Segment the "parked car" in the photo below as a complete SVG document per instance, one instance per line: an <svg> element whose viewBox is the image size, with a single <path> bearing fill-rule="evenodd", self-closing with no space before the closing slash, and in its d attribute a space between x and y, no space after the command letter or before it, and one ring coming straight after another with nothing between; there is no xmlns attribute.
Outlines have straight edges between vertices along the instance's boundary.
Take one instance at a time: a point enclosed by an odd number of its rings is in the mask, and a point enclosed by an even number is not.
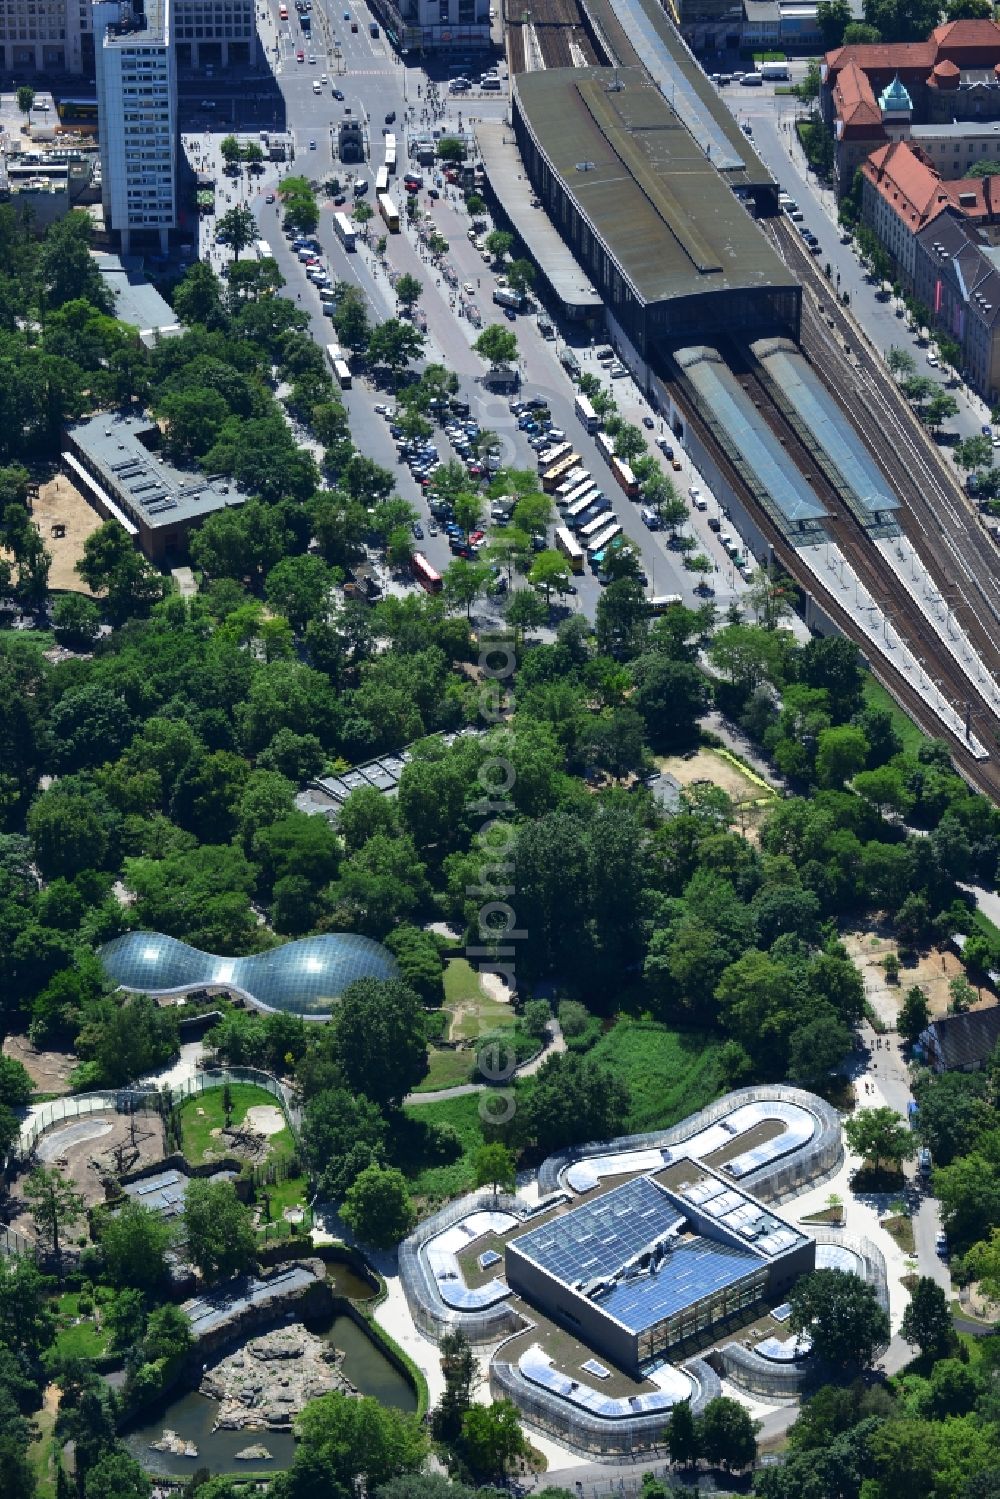
<svg viewBox="0 0 1000 1499"><path fill-rule="evenodd" d="M642 418L643 426L648 430L653 430L654 426L654 422L652 417L647 415Z"/></svg>

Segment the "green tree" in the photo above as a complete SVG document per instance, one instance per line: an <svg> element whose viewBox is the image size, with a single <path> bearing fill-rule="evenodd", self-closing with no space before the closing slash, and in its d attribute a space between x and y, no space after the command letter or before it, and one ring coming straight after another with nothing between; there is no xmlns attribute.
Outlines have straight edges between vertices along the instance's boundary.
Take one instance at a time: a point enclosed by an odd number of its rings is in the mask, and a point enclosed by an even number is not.
<svg viewBox="0 0 1000 1499"><path fill-rule="evenodd" d="M914 357L909 351L892 345L886 353L886 360L890 370L897 379L901 376L908 377L914 375L916 368L916 363Z"/></svg>
<svg viewBox="0 0 1000 1499"><path fill-rule="evenodd" d="M387 1109L397 1108L427 1071L425 1031L422 1006L416 993L401 981L368 978L354 981L344 989L331 1023L337 1051L348 1085Z"/></svg>
<svg viewBox="0 0 1000 1499"><path fill-rule="evenodd" d="M257 226L251 210L245 204L236 204L222 215L217 224L217 234L231 249L233 262L238 260L244 250L254 243L257 236Z"/></svg>
<svg viewBox="0 0 1000 1499"><path fill-rule="evenodd" d="M628 1114L629 1094L623 1082L591 1059L570 1053L549 1055L532 1080L523 1107L525 1135L536 1142L540 1151L546 1154L563 1146L593 1139L612 1138L621 1131Z"/></svg>
<svg viewBox="0 0 1000 1499"><path fill-rule="evenodd" d="M122 1449L118 1448L104 1453L86 1473L82 1488L83 1499L150 1499L152 1492L152 1482L138 1462Z"/></svg>
<svg viewBox="0 0 1000 1499"><path fill-rule="evenodd" d="M444 1333L438 1344L445 1389L440 1402L432 1416L432 1429L437 1440L453 1442L460 1436L462 1418L471 1405L472 1393L479 1380L477 1361L467 1338L460 1330ZM410 1499L405 1495L400 1495L398 1499ZM448 1495L442 1495L439 1499L448 1499Z"/></svg>
<svg viewBox="0 0 1000 1499"><path fill-rule="evenodd" d="M850 1049L852 1039L850 1030L837 1016L830 1013L817 1015L793 1030L789 1036L788 1057L788 1075L808 1086L820 1086L841 1063Z"/></svg>
<svg viewBox="0 0 1000 1499"><path fill-rule="evenodd" d="M38 1166L26 1178L23 1188L23 1194L38 1235L46 1244L57 1263L61 1258L61 1235L80 1221L84 1210L84 1199L72 1187L58 1169Z"/></svg>
<svg viewBox="0 0 1000 1499"><path fill-rule="evenodd" d="M309 1099L305 1109L302 1130L305 1155L323 1199L340 1201L353 1183L368 1166L384 1164L387 1127L380 1110L362 1094L356 1094L344 1088L331 1088L319 1092Z"/></svg>
<svg viewBox="0 0 1000 1499"><path fill-rule="evenodd" d="M852 10L848 0L819 0L817 11L817 21L822 37L823 51L830 51L842 45L845 27L853 20Z"/></svg>
<svg viewBox="0 0 1000 1499"><path fill-rule="evenodd" d="M472 605L486 590L491 574L489 566L481 562L472 562L456 557L448 565L442 577L443 595L449 608L465 608L467 617L471 619Z"/></svg>
<svg viewBox="0 0 1000 1499"><path fill-rule="evenodd" d="M466 154L466 145L462 139L452 136L442 136L437 143L437 154L439 159L447 164L458 164L465 160Z"/></svg>
<svg viewBox="0 0 1000 1499"><path fill-rule="evenodd" d="M871 1368L880 1349L889 1342L889 1320L873 1289L858 1276L824 1268L801 1278L790 1292L791 1315L789 1321L791 1331L811 1336L814 1353L839 1370Z"/></svg>
<svg viewBox="0 0 1000 1499"><path fill-rule="evenodd" d="M239 162L241 155L241 149L236 136L230 133L223 137L218 148L226 165L230 166Z"/></svg>
<svg viewBox="0 0 1000 1499"><path fill-rule="evenodd" d="M20 85L16 91L16 100L18 110L25 115L29 125L35 98L35 90L28 85Z"/></svg>
<svg viewBox="0 0 1000 1499"><path fill-rule="evenodd" d="M130 1199L117 1213L104 1216L99 1223L98 1237L102 1249L107 1277L114 1286L131 1287L141 1291L153 1291L163 1283L166 1275L166 1252L173 1238L171 1226L157 1213Z"/></svg>
<svg viewBox="0 0 1000 1499"><path fill-rule="evenodd" d="M476 1151L473 1164L477 1187L492 1186L495 1200L501 1189L507 1192L513 1192L516 1184L516 1175L514 1157L507 1147L499 1143L487 1143Z"/></svg>
<svg viewBox="0 0 1000 1499"><path fill-rule="evenodd" d="M399 277L394 288L397 300L404 308L411 309L419 300L422 294L423 286L420 280L410 273L406 272Z"/></svg>
<svg viewBox="0 0 1000 1499"><path fill-rule="evenodd" d="M362 1242L381 1249L393 1248L412 1230L416 1221L416 1214L407 1189L406 1179L398 1169L373 1165L365 1168L357 1177L345 1194L340 1215Z"/></svg>
<svg viewBox="0 0 1000 1499"><path fill-rule="evenodd" d="M499 230L493 230L486 237L486 247L495 262L502 262L512 249L514 242L514 236L507 231Z"/></svg>
<svg viewBox="0 0 1000 1499"><path fill-rule="evenodd" d="M671 1461L682 1467L693 1465L697 1462L701 1454L698 1426L692 1413L690 1400L683 1400L672 1407L667 1427L667 1443Z"/></svg>
<svg viewBox="0 0 1000 1499"><path fill-rule="evenodd" d="M904 1312L900 1330L902 1337L912 1346L918 1347L922 1355L931 1359L943 1358L955 1344L955 1336L950 1309L944 1290L930 1277L920 1276L910 1289L910 1300Z"/></svg>
<svg viewBox="0 0 1000 1499"><path fill-rule="evenodd" d="M903 1038L911 1043L915 1041L926 1027L930 1017L929 1005L925 992L915 984L908 989L900 1009L897 1022L898 1031Z"/></svg>
<svg viewBox="0 0 1000 1499"><path fill-rule="evenodd" d="M535 555L528 577L531 584L545 594L546 602L550 600L552 588L558 592L564 592L570 580L570 571L565 558L556 550L547 550Z"/></svg>
<svg viewBox="0 0 1000 1499"><path fill-rule="evenodd" d="M816 773L820 786L839 789L857 772L863 769L868 755L868 743L860 729L847 725L824 729L819 735L816 759Z"/></svg>
<svg viewBox="0 0 1000 1499"><path fill-rule="evenodd" d="M488 1405L473 1405L462 1417L461 1449L472 1470L478 1477L502 1479L511 1464L527 1450L516 1407L508 1399L499 1399Z"/></svg>
<svg viewBox="0 0 1000 1499"><path fill-rule="evenodd" d="M405 1414L370 1397L354 1397L335 1392L311 1401L300 1416L297 1425L299 1444L292 1473L302 1459L321 1458L329 1462L331 1475L342 1493L356 1493L359 1486L368 1494L402 1474L417 1472L423 1464L427 1451L427 1438L416 1416ZM328 1486L319 1493L330 1493Z"/></svg>
<svg viewBox="0 0 1000 1499"><path fill-rule="evenodd" d="M702 1456L710 1462L721 1464L727 1469L745 1469L755 1461L757 1453L756 1424L743 1406L733 1399L721 1396L709 1401L697 1420L697 1436Z"/></svg>
<svg viewBox="0 0 1000 1499"><path fill-rule="evenodd" d="M331 609L332 591L338 575L320 557L307 554L300 556L283 558L268 572L265 590L268 604L286 617L297 634L302 634L310 621L323 618Z"/></svg>
<svg viewBox="0 0 1000 1499"><path fill-rule="evenodd" d="M947 392L936 387L934 392L922 408L919 414L922 421L933 431L937 431L943 422L958 414L958 404L956 398Z"/></svg>
<svg viewBox="0 0 1000 1499"><path fill-rule="evenodd" d="M518 347L516 335L499 324L489 324L480 334L473 345L474 351L494 368L512 364L516 360Z"/></svg>
<svg viewBox="0 0 1000 1499"><path fill-rule="evenodd" d="M106 594L108 611L113 621L119 623L130 617L145 615L154 603L164 595L163 580L136 550L131 540L117 521L108 520L84 540L82 560L76 564L76 570L84 581L94 592Z"/></svg>
<svg viewBox="0 0 1000 1499"><path fill-rule="evenodd" d="M383 366L389 370L395 383L408 364L422 353L425 341L422 333L411 324L395 319L387 319L373 328L368 341L368 355L373 364Z"/></svg>
<svg viewBox="0 0 1000 1499"><path fill-rule="evenodd" d="M525 258L519 258L512 261L506 268L507 281L510 289L522 296L527 295L535 281L536 269L533 263Z"/></svg>
<svg viewBox="0 0 1000 1499"><path fill-rule="evenodd" d="M190 1181L186 1192L183 1219L189 1257L208 1279L244 1273L253 1262L255 1254L255 1236L252 1218L248 1208L239 1200L231 1181L214 1182L197 1179Z"/></svg>
<svg viewBox="0 0 1000 1499"><path fill-rule="evenodd" d="M959 467L966 470L988 467L992 462L993 451L991 437L980 434L959 440L952 449L953 458Z"/></svg>
<svg viewBox="0 0 1000 1499"><path fill-rule="evenodd" d="M69 593L61 596L56 600L53 610L53 629L57 643L70 649L84 651L90 650L98 636L100 625L100 612L94 601L81 594Z"/></svg>
<svg viewBox="0 0 1000 1499"><path fill-rule="evenodd" d="M993 1301L1000 1301L1000 1230L994 1229L988 1238L973 1244L964 1257L964 1266L969 1275L978 1282L982 1291ZM918 1329L915 1325L912 1329L914 1336L910 1337L904 1332L910 1342L917 1342L923 1352L923 1346L916 1337ZM948 1332L953 1334L950 1317L948 1313Z"/></svg>
<svg viewBox="0 0 1000 1499"><path fill-rule="evenodd" d="M861 1109L844 1121L844 1134L850 1148L877 1171L884 1163L897 1170L904 1160L911 1158L916 1152L916 1140L907 1125L891 1107L884 1106L876 1108Z"/></svg>

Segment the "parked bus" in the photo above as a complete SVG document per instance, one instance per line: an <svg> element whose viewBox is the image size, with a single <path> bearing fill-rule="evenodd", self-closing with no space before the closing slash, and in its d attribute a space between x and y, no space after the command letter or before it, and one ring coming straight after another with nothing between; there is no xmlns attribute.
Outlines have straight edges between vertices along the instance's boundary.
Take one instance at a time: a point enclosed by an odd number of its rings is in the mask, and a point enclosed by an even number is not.
<svg viewBox="0 0 1000 1499"><path fill-rule="evenodd" d="M354 227L347 215L338 211L334 216L334 228L340 242L346 251L354 251L356 247L356 236Z"/></svg>
<svg viewBox="0 0 1000 1499"><path fill-rule="evenodd" d="M509 288L498 287L494 290L492 299L495 304L505 308L509 308L517 312L523 311L526 305L526 299L524 295Z"/></svg>
<svg viewBox="0 0 1000 1499"><path fill-rule="evenodd" d="M571 507L575 505L581 498L596 493L596 486L588 476L581 481L576 482L567 494L563 494L561 488L557 495L557 504L568 513Z"/></svg>
<svg viewBox="0 0 1000 1499"><path fill-rule="evenodd" d="M630 467L619 458L613 457L610 462L610 466L614 475L624 492L631 498L637 498L639 491L639 486Z"/></svg>
<svg viewBox="0 0 1000 1499"><path fill-rule="evenodd" d="M583 569L584 553L577 541L565 527L557 527L554 533L555 547L566 560L572 572L581 573Z"/></svg>
<svg viewBox="0 0 1000 1499"><path fill-rule="evenodd" d="M550 467L567 455L572 451L572 444L568 442L564 442L543 451L538 457L538 465L540 472L544 472Z"/></svg>
<svg viewBox="0 0 1000 1499"><path fill-rule="evenodd" d="M622 529L620 524L614 520L603 528L598 530L589 540L587 544L587 551L593 564L600 554L604 554L609 546L621 533ZM600 518L602 524L607 521L608 517L604 516Z"/></svg>
<svg viewBox="0 0 1000 1499"><path fill-rule="evenodd" d="M764 62L759 65L760 75L764 81L787 81L790 77L788 62Z"/></svg>
<svg viewBox="0 0 1000 1499"><path fill-rule="evenodd" d="M98 123L98 109L96 97L91 98L75 97L63 97L56 102L56 109L60 122L69 129L96 130Z"/></svg>
<svg viewBox="0 0 1000 1499"><path fill-rule="evenodd" d="M579 528L578 536L590 551L590 544L600 537L604 531L609 529L617 524L617 516L603 511Z"/></svg>
<svg viewBox="0 0 1000 1499"><path fill-rule="evenodd" d="M411 567L416 581L430 594L440 593L442 588L442 578L433 568L422 552L415 552L411 558Z"/></svg>
<svg viewBox="0 0 1000 1499"><path fill-rule="evenodd" d="M556 494L557 503L561 505L565 502L574 489L586 481L589 482L590 478L589 472L580 466L570 472Z"/></svg>
<svg viewBox="0 0 1000 1499"><path fill-rule="evenodd" d="M397 161L397 146L395 133L386 134L384 147L385 151L385 164L390 175L395 174Z"/></svg>
<svg viewBox="0 0 1000 1499"><path fill-rule="evenodd" d="M589 490L565 510L563 520L572 529L576 529L578 521L589 512L598 513L609 510L610 506L604 496L594 485Z"/></svg>
<svg viewBox="0 0 1000 1499"><path fill-rule="evenodd" d="M603 432L598 432L596 436L596 442L599 450L604 458L610 464L614 457L614 443L612 438Z"/></svg>
<svg viewBox="0 0 1000 1499"><path fill-rule="evenodd" d="M327 357L332 371L342 390L349 390L352 385L352 378L349 366L342 350L339 344L334 343L327 346Z"/></svg>
<svg viewBox="0 0 1000 1499"><path fill-rule="evenodd" d="M588 433L595 434L600 426L600 420L589 399L581 393L576 396L575 405L575 412L578 418L584 426Z"/></svg>
<svg viewBox="0 0 1000 1499"><path fill-rule="evenodd" d="M380 193L377 198L379 211L390 233L398 233L400 229L399 211L394 201L388 193Z"/></svg>
<svg viewBox="0 0 1000 1499"><path fill-rule="evenodd" d="M545 493L551 494L555 492L571 471L575 467L579 464L579 455L572 452L542 473L542 487Z"/></svg>
<svg viewBox="0 0 1000 1499"><path fill-rule="evenodd" d="M656 616L666 613L669 608L682 603L682 597L678 593L651 597L647 603L647 610L649 614Z"/></svg>
<svg viewBox="0 0 1000 1499"><path fill-rule="evenodd" d="M376 194L380 196L388 193L389 181L389 174L386 166L378 168L376 176Z"/></svg>

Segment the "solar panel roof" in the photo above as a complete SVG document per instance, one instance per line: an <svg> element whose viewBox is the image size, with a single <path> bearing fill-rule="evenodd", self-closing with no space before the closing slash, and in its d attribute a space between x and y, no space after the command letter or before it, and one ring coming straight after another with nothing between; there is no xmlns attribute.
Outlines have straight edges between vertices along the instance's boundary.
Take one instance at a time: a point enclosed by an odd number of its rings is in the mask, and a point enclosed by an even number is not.
<svg viewBox="0 0 1000 1499"><path fill-rule="evenodd" d="M567 1285L609 1277L645 1248L663 1237L684 1221L664 1192L648 1178L639 1177L517 1238L511 1246Z"/></svg>
<svg viewBox="0 0 1000 1499"><path fill-rule="evenodd" d="M661 1260L655 1272L620 1281L607 1293L596 1299L596 1305L633 1332L639 1332L680 1311L708 1295L740 1280L763 1266L763 1262L751 1252L699 1238L679 1244Z"/></svg>

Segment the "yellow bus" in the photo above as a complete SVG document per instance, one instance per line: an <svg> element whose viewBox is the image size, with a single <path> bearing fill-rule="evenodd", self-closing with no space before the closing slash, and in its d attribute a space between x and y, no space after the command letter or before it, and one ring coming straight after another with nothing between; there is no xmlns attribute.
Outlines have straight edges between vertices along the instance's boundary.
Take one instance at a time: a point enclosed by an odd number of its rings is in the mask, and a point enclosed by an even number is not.
<svg viewBox="0 0 1000 1499"><path fill-rule="evenodd" d="M566 560L572 572L581 573L583 569L584 555L583 550L568 530L564 527L556 527L554 534L556 548Z"/></svg>
<svg viewBox="0 0 1000 1499"><path fill-rule="evenodd" d="M547 493L554 493L569 474L580 462L579 456L575 452L568 454L542 473L542 488Z"/></svg>
<svg viewBox="0 0 1000 1499"><path fill-rule="evenodd" d="M378 203L379 211L390 233L398 233L400 229L399 212L391 196L387 193L378 194Z"/></svg>

